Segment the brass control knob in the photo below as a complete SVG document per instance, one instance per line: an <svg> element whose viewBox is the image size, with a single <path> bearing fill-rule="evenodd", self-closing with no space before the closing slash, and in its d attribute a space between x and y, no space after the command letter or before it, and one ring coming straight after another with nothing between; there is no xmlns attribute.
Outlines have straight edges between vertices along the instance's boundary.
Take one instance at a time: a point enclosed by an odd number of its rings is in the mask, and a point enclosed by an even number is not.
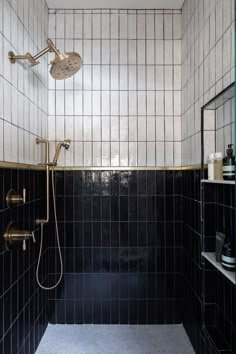
<svg viewBox="0 0 236 354"><path fill-rule="evenodd" d="M18 194L17 193L14 189L9 190L8 194L7 192L6 201L7 207L12 207L21 204L25 204L26 200L26 190L24 187L23 191L22 196Z"/></svg>
<svg viewBox="0 0 236 354"><path fill-rule="evenodd" d="M27 250L26 249L26 240L31 239L32 237L34 244L36 241L35 242L34 232L26 230L22 230L18 227L14 221L13 221L9 223L4 234L4 238L6 243L7 248L9 249L8 245L9 246L13 246L12 245L18 242L23 242L23 251Z"/></svg>

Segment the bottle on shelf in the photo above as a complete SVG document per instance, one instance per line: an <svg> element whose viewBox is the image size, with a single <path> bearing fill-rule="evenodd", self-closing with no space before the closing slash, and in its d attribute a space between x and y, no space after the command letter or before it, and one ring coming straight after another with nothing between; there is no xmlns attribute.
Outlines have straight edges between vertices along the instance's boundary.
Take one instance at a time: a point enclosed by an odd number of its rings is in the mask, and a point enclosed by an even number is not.
<svg viewBox="0 0 236 354"><path fill-rule="evenodd" d="M222 250L221 259L221 263L224 269L228 270L229 271L235 271L236 265L235 249L234 244L231 240L230 238L224 245Z"/></svg>
<svg viewBox="0 0 236 354"><path fill-rule="evenodd" d="M224 180L229 180L227 181L234 180L235 180L235 157L233 153L233 144L229 144L227 149L225 158L223 160L223 176Z"/></svg>
<svg viewBox="0 0 236 354"><path fill-rule="evenodd" d="M215 164L214 165L214 178L217 180L223 180L223 153L221 152L216 152L214 155Z"/></svg>
<svg viewBox="0 0 236 354"><path fill-rule="evenodd" d="M213 153L209 155L208 160L208 180L214 180L215 178L215 173L214 175L215 167L214 153Z"/></svg>

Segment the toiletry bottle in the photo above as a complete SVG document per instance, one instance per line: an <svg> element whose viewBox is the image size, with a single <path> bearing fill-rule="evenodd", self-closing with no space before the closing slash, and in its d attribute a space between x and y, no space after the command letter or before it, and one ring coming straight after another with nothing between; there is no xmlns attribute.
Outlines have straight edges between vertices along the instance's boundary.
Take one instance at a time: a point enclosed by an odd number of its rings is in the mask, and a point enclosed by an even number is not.
<svg viewBox="0 0 236 354"><path fill-rule="evenodd" d="M218 232L216 232L216 241L215 250L216 258L216 262L221 263L221 259L223 247L225 243L225 241L226 235L222 233Z"/></svg>
<svg viewBox="0 0 236 354"><path fill-rule="evenodd" d="M215 164L214 153L213 153L209 155L208 160L208 180L214 180L215 178L214 174L215 168Z"/></svg>
<svg viewBox="0 0 236 354"><path fill-rule="evenodd" d="M233 147L232 149L233 144L229 144L226 152L227 154L225 158L223 160L223 176L224 180L234 180L235 178L235 157L233 154Z"/></svg>
<svg viewBox="0 0 236 354"><path fill-rule="evenodd" d="M214 173L214 178L217 180L223 180L223 154L220 152L218 152L214 154L214 158L215 162L214 167L215 168Z"/></svg>
<svg viewBox="0 0 236 354"><path fill-rule="evenodd" d="M229 271L235 271L236 266L235 249L232 241L230 239L228 242L224 244L222 251L221 258L221 263L224 269L228 270Z"/></svg>

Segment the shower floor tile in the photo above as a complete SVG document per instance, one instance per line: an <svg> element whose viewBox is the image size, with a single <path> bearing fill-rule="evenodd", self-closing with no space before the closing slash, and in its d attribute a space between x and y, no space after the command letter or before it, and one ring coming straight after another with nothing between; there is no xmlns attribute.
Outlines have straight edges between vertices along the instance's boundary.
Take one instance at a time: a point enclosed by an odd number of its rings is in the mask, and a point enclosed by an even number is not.
<svg viewBox="0 0 236 354"><path fill-rule="evenodd" d="M195 354L186 333L182 325L135 325L131 326L121 325L49 325L41 341L36 354L156 354L160 353L171 354Z"/></svg>

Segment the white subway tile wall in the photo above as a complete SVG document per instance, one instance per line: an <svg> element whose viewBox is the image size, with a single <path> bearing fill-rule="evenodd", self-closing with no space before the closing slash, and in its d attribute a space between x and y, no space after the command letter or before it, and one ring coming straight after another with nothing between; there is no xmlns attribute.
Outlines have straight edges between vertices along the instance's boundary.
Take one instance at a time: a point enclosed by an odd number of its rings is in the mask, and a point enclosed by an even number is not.
<svg viewBox="0 0 236 354"><path fill-rule="evenodd" d="M235 115L234 110L235 104L234 99L232 99L226 103L218 109L217 108L216 115L216 151L223 152L225 156L226 154L226 150L229 144L231 144L231 143L235 145Z"/></svg>
<svg viewBox="0 0 236 354"><path fill-rule="evenodd" d="M0 161L11 162L36 164L42 160L42 147L35 146L35 137L41 137L46 138L47 134L47 108L48 74L47 60L45 57L40 59L40 64L30 68L29 64L25 62L18 62L12 66L8 58L8 52L12 51L16 54L24 54L28 52L34 54L46 47L46 40L48 36L48 9L44 0L27 0L15 1L1 0L0 3L0 138L1 142L0 147Z"/></svg>
<svg viewBox="0 0 236 354"><path fill-rule="evenodd" d="M200 164L201 160L201 140L200 136L201 124L201 107L230 84L234 82L234 71L235 67L234 50L235 46L234 39L235 34L234 25L234 0L213 0L209 1L201 0L185 0L182 12L182 165ZM228 124L228 128L219 130L217 134L223 133L218 137L217 150L224 152L226 144L231 142L229 130L234 126ZM208 126L205 135L205 163L207 159L207 152L215 152L215 133ZM233 121L233 108L225 113L225 120Z"/></svg>
<svg viewBox="0 0 236 354"><path fill-rule="evenodd" d="M78 51L83 59L83 69L76 75L67 81L56 81L49 77L49 99L48 138L52 143L52 154L57 141L67 138L72 139L72 150L62 153L59 164L69 166L102 166L107 167L126 166L181 166L181 11L87 10L73 11L49 10L49 37L53 39L61 50Z"/></svg>

